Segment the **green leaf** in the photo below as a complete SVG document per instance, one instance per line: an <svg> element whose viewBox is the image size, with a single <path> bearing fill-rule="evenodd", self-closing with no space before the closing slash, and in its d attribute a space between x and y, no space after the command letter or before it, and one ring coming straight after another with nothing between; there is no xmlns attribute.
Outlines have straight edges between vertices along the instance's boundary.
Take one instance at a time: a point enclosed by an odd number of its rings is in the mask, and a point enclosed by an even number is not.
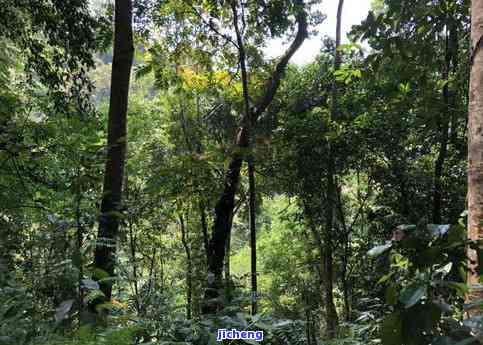
<svg viewBox="0 0 483 345"><path fill-rule="evenodd" d="M109 273L108 273L104 270L100 268L94 268L92 272L92 277L93 275L94 279L98 281L98 280L105 279L110 277Z"/></svg>
<svg viewBox="0 0 483 345"><path fill-rule="evenodd" d="M395 271L393 271L383 276L378 280L377 284L381 284L385 282L391 278L395 273Z"/></svg>
<svg viewBox="0 0 483 345"><path fill-rule="evenodd" d="M421 298L425 296L427 292L427 286L425 285L412 285L403 290L399 298L400 302L404 304L406 309L411 307L418 303L421 299Z"/></svg>
<svg viewBox="0 0 483 345"><path fill-rule="evenodd" d="M408 94L411 90L411 88L409 82L404 84L403 83L399 84L399 91L404 94Z"/></svg>

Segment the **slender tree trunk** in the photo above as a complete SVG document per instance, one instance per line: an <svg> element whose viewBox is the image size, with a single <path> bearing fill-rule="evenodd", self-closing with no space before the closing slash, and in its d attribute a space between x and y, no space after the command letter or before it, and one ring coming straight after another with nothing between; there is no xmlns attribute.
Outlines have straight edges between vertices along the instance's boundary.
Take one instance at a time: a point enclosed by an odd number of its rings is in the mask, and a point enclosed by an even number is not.
<svg viewBox="0 0 483 345"><path fill-rule="evenodd" d="M251 156L248 161L249 187L249 207L250 229L251 262L251 278L252 300L252 315L256 314L258 309L257 302L257 254L256 243L257 245L256 236L256 204L255 183L255 179L254 164L253 159Z"/></svg>
<svg viewBox="0 0 483 345"><path fill-rule="evenodd" d="M456 73L457 40L455 36L457 37L456 26L453 22L454 18L448 17L447 24L445 42L445 61L443 69L442 78L446 83L443 88L443 101L445 105L445 112L440 115L438 119L439 127L439 152L435 163L434 178L433 209L433 224L442 224L442 216L443 200L442 202L443 190L442 180L444 173L444 167L447 156L449 136L450 119L453 124L456 120L455 111L455 98L452 91L449 88L449 80L450 72Z"/></svg>
<svg viewBox="0 0 483 345"><path fill-rule="evenodd" d="M181 238L183 246L185 250L186 258L187 262L186 275L187 288L186 295L187 300L186 311L186 316L188 320L191 319L192 311L191 313L192 299L192 268L191 249L189 243L188 233L184 222L184 218L181 216L179 216L180 228L182 237Z"/></svg>
<svg viewBox="0 0 483 345"><path fill-rule="evenodd" d="M327 174L326 207L326 227L323 238L325 247L323 260L324 266L324 291L326 314L326 330L328 338L333 338L337 336L338 324L338 315L334 304L333 287L333 236L337 186L335 176L335 159L332 146L329 140L328 144L329 148ZM334 71L339 70L341 63L341 56L339 51L339 47L341 42L341 20L344 0L339 0L337 15L336 32L336 38L334 56ZM334 79L332 90L332 98L331 121L337 121L339 111L338 102L338 90L337 83Z"/></svg>
<svg viewBox="0 0 483 345"><path fill-rule="evenodd" d="M323 238L324 245L323 258L323 268L324 266L323 277L324 301L326 312L326 325L327 337L331 339L337 336L338 322L338 314L334 304L333 287L333 243L332 239L334 227L334 208L332 205L335 200L333 200L334 192L334 187L333 168L329 167L327 179L327 185L326 226Z"/></svg>
<svg viewBox="0 0 483 345"><path fill-rule="evenodd" d="M200 200L199 205L200 216L202 231L204 248L205 252L206 260L207 263L209 259L209 243L208 228L207 223L205 206L202 200L201 202Z"/></svg>
<svg viewBox="0 0 483 345"><path fill-rule="evenodd" d="M99 218L98 241L103 242L96 245L94 263L95 268L103 270L110 276L114 276L114 261L119 225L119 214L121 210L123 177L126 149L128 96L132 63L134 52L132 26L132 0L115 0L115 19L114 48L111 79L111 85L108 124L108 138L107 159L105 169L101 213ZM107 301L111 299L112 283L101 282L100 287Z"/></svg>
<svg viewBox="0 0 483 345"><path fill-rule="evenodd" d="M75 214L76 218L76 250L75 254L77 259L78 277L78 317L81 324L85 322L84 317L85 317L84 310L84 295L82 285L82 281L84 273L83 270L83 258L82 254L83 238L84 231L81 218L81 210L82 194L80 174L80 166L77 170L76 193L76 210Z"/></svg>
<svg viewBox="0 0 483 345"><path fill-rule="evenodd" d="M483 1L479 0L472 0L471 13L472 17L471 24L472 62L470 75L469 98L468 150L468 160L469 164L468 171L468 236L470 240L477 241L483 239L483 48ZM479 283L480 274L479 261L479 254L476 250L468 249L468 255L470 259L470 270L468 278L468 283L472 285ZM483 298L482 290L472 289L468 295L468 301L473 302ZM476 308L470 311L470 315L481 314L481 308Z"/></svg>
<svg viewBox="0 0 483 345"><path fill-rule="evenodd" d="M452 71L453 75L457 75L458 71L459 61L459 39L458 24L457 20L453 17L451 17L449 25L449 43L452 49ZM458 93L459 90L457 86L452 89L451 101L452 99L452 108L450 124L450 136L449 141L453 146L457 147L458 132L459 126L459 108L457 107Z"/></svg>
<svg viewBox="0 0 483 345"><path fill-rule="evenodd" d="M248 164L249 184L249 209L251 260L252 309L252 315L255 315L257 311L257 283L256 260L256 220L255 197L255 182L253 157L252 153L250 153L247 160ZM234 20L234 26L237 38L239 56L239 60L242 78L243 95L244 105L244 113L245 125L248 129L249 135L253 133L252 127L254 123L250 109L250 101L248 81L248 73L246 63L246 55L243 37L238 24L238 20L237 9L234 2L232 4L232 9ZM253 149L253 141L249 136L248 141L249 148Z"/></svg>
<svg viewBox="0 0 483 345"><path fill-rule="evenodd" d="M136 249L137 246L136 241L136 235L134 234L132 220L130 219L128 224L129 232L129 244L131 253L131 262L133 277L133 282L134 298L136 310L139 315L140 311L139 293L138 288L138 274L137 270Z"/></svg>
<svg viewBox="0 0 483 345"><path fill-rule="evenodd" d="M448 116L450 112L449 109L449 96L448 83L443 87L443 97L446 108L445 114L439 116L439 133L440 139L438 156L435 163L434 178L433 208L433 224L442 224L441 210L442 206L442 197L443 191L442 180L445 160L447 155L448 133L448 129L449 121ZM447 82L448 82L449 72L449 62L448 41L446 38L446 61L442 77Z"/></svg>

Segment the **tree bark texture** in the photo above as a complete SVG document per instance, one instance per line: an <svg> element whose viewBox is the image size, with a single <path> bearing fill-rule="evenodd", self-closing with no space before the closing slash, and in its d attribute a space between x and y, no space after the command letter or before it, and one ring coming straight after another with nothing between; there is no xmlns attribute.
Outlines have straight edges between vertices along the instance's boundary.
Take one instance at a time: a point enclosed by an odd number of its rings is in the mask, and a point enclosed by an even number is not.
<svg viewBox="0 0 483 345"><path fill-rule="evenodd" d="M131 70L134 52L132 26L132 0L115 0L115 19L114 48L111 79L110 100L108 118L108 126L107 159L105 167L101 213L99 218L98 241L102 242L97 245L95 250L94 267L106 272L111 278L114 274L114 268L117 238L120 220L119 213L121 209L123 177L126 152L127 118L128 99ZM105 300L110 300L112 292L112 283L101 282L100 287L105 296Z"/></svg>
<svg viewBox="0 0 483 345"><path fill-rule="evenodd" d="M473 0L471 6L471 43L472 49L469 94L468 150L468 236L470 240L478 241L483 238L483 51L482 47L483 43L483 0ZM479 283L480 273L478 250L468 249L468 254L470 261L470 271L468 277L468 283L471 285ZM467 297L468 302L474 302L483 298L483 291L475 289L471 289ZM481 314L481 308L476 308L469 311L470 316Z"/></svg>

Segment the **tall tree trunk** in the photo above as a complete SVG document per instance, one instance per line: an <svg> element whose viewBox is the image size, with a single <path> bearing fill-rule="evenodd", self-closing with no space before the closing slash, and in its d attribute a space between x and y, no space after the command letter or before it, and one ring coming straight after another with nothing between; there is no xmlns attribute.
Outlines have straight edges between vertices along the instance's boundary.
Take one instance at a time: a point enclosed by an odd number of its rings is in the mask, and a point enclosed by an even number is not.
<svg viewBox="0 0 483 345"><path fill-rule="evenodd" d="M336 201L333 199L334 195L334 179L333 160L332 162L332 167L329 166L327 180L326 228L325 229L323 239L324 244L323 259L322 257L324 267L323 276L324 302L326 310L326 327L327 337L330 339L336 337L338 325L338 317L334 302L333 289L333 243L332 239L334 227L334 207L331 205Z"/></svg>
<svg viewBox="0 0 483 345"><path fill-rule="evenodd" d="M475 241L483 239L483 52L482 48L483 44L483 1L479 0L473 0L471 7L471 22L472 62L470 75L469 98L468 150L468 160L469 164L468 171L468 238ZM468 284L479 284L480 269L478 264L479 258L478 252L472 249L468 249L468 255L470 259L470 270L468 278ZM483 298L483 294L482 290L472 289L468 296L468 301L473 302ZM470 311L470 315L481 314L481 309L479 308Z"/></svg>
<svg viewBox="0 0 483 345"><path fill-rule="evenodd" d="M448 39L446 37L445 48L445 65L443 69L442 78L446 83L443 89L443 97L446 108L445 114L440 114L438 119L439 135L440 139L439 146L439 152L435 163L434 176L434 183L432 220L434 224L442 224L441 210L442 206L442 198L443 190L442 181L444 166L447 154L448 134L449 119L448 117L450 113L449 106L449 92L448 83L450 58L449 55Z"/></svg>
<svg viewBox="0 0 483 345"><path fill-rule="evenodd" d="M248 161L249 187L249 207L250 229L251 262L251 279L252 301L252 315L256 314L258 309L257 302L257 269L256 228L256 205L255 182L255 177L253 157L250 157Z"/></svg>
<svg viewBox="0 0 483 345"><path fill-rule="evenodd" d="M255 315L257 311L257 283L256 260L256 221L255 198L255 184L253 156L251 152L247 160L248 164L249 184L249 220L250 236L251 258L251 274L252 296L252 315ZM243 38L243 34L240 30L238 23L237 7L233 1L232 7L234 26L236 34L239 54L239 62L241 71L243 92L244 108L244 117L245 121L244 125L248 130L249 135L253 135L252 127L254 123L250 110L250 101L248 79L248 73L246 63L246 53ZM248 136L248 146L253 150L253 140Z"/></svg>
<svg viewBox="0 0 483 345"><path fill-rule="evenodd" d="M243 160L243 158L240 152L235 152L225 177L224 190L222 195L216 204L215 209L215 217L213 231L211 238L209 242L208 278L204 304L202 310L204 314L216 312L221 306L219 301L220 291L222 287L222 273L226 251L227 241L231 231L232 221L232 217L235 201L235 195L238 187L240 176L240 171ZM238 137L243 139L237 139L238 147L244 147L245 135L242 128Z"/></svg>
<svg viewBox="0 0 483 345"><path fill-rule="evenodd" d="M452 72L454 76L458 73L459 59L459 42L458 21L453 17L451 17L449 25L449 43L452 48ZM457 147L459 121L460 114L459 113L459 108L457 107L458 93L459 90L458 87L453 87L451 96L452 104L452 109L450 123L450 131L449 129L450 136L449 141L453 146Z"/></svg>
<svg viewBox="0 0 483 345"><path fill-rule="evenodd" d="M76 245L75 254L78 272L78 317L81 324L85 322L84 305L84 293L82 286L82 282L84 274L83 267L84 266L83 261L82 251L84 231L81 218L81 213L82 191L81 182L80 167L78 167L75 185L76 189L75 191L76 195L75 213L76 223Z"/></svg>
<svg viewBox="0 0 483 345"><path fill-rule="evenodd" d="M260 116L264 113L273 100L277 91L289 60L298 49L308 35L307 28L307 15L304 7L303 0L294 0L297 7L296 19L298 28L297 33L292 43L276 65L273 73L271 77L267 82L266 91L249 113L244 115L241 121L241 125L237 133L234 145L235 146L228 169L225 175L224 185L222 194L215 207L215 215L212 235L209 244L208 279L207 288L205 292L205 301L202 312L205 314L215 312L222 306L218 303L208 302L219 299L219 291L222 286L222 273L226 250L227 239L232 227L232 219L235 202L235 196L237 192L240 178L240 172L244 157L244 152L249 146L249 128L250 124L255 124ZM237 3L233 0L232 4Z"/></svg>
<svg viewBox="0 0 483 345"><path fill-rule="evenodd" d="M447 19L445 43L445 60L442 74L442 78L446 83L443 88L443 100L445 107L445 111L440 114L438 118L439 142L439 149L438 156L435 163L434 176L434 183L432 220L434 224L442 224L442 213L443 201L442 203L443 189L442 180L444 173L444 166L447 156L449 136L449 130L450 120L454 123L456 118L455 113L455 98L448 86L449 77L451 72L456 73L457 40L455 36L457 37L456 26L453 22L455 20L448 15Z"/></svg>
<svg viewBox="0 0 483 345"><path fill-rule="evenodd" d="M326 204L326 227L323 238L325 247L323 260L324 264L324 291L326 314L326 330L328 339L336 337L338 328L338 317L334 302L333 289L333 234L334 226L335 206L337 202L336 197L337 186L335 176L335 159L332 145L329 140L328 144L329 148L328 158L327 177ZM339 71L341 63L341 56L339 51L339 47L341 42L341 19L344 0L339 0L337 13L336 34L336 38L334 54L334 71ZM338 102L338 89L336 80L334 80L332 88L332 97L331 120L337 121L339 111Z"/></svg>
<svg viewBox="0 0 483 345"><path fill-rule="evenodd" d="M101 213L99 219L98 240L104 242L97 245L95 251L94 264L95 268L103 270L110 276L114 276L114 259L119 226L119 212L121 211L122 191L125 157L127 143L126 139L127 133L127 114L130 77L134 51L132 27L132 0L115 0L115 19L114 48L111 79L110 102L109 106L108 123L107 159L105 169ZM107 301L111 299L112 283L100 282L100 288Z"/></svg>

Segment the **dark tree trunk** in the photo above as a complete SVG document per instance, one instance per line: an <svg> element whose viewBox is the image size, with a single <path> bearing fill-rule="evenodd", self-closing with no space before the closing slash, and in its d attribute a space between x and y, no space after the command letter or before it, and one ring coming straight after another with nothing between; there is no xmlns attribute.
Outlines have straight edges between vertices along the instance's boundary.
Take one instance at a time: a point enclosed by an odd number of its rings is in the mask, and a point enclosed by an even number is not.
<svg viewBox="0 0 483 345"><path fill-rule="evenodd" d="M252 315L256 315L257 311L257 260L256 237L256 208L255 179L254 164L253 159L251 156L248 161L249 187L249 207L250 229L251 262L251 279L252 301Z"/></svg>
<svg viewBox="0 0 483 345"><path fill-rule="evenodd" d="M240 152L235 152L226 174L223 194L215 206L215 218L212 236L209 242L208 271L208 284L205 293L205 302L202 309L203 313L215 313L221 306L219 301L213 301L220 297L220 290L222 287L222 273L225 256L228 237L231 231L232 221L232 217L235 201L235 196L239 183L241 166L243 162L243 157ZM242 127L237 140L238 148L247 138Z"/></svg>
<svg viewBox="0 0 483 345"><path fill-rule="evenodd" d="M134 299L136 310L139 315L141 310L138 286L138 275L136 255L137 245L136 235L134 233L132 220L131 219L128 221L129 237L129 244L131 253L131 257L132 275L133 273L132 281L134 293Z"/></svg>
<svg viewBox="0 0 483 345"><path fill-rule="evenodd" d="M333 287L333 278L334 274L333 269L333 240L332 240L334 228L334 209L333 205L335 202L334 198L335 186L333 166L329 166L327 179L326 218L326 225L323 238L324 247L323 256L323 278L324 300L326 311L326 330L328 338L332 339L337 336L338 322L338 315L334 304Z"/></svg>
<svg viewBox="0 0 483 345"><path fill-rule="evenodd" d="M110 277L114 276L114 260L120 219L119 214L121 210L123 177L126 149L128 97L132 62L134 52L132 26L132 0L115 0L115 19L114 48L111 79L110 104L109 103L108 126L107 159L105 169L101 213L99 218L98 241L103 242L96 245L94 263L95 268L105 271ZM100 287L105 296L105 300L110 300L112 293L112 283L101 282Z"/></svg>
<svg viewBox="0 0 483 345"><path fill-rule="evenodd" d="M445 61L443 69L442 78L446 83L443 88L443 101L445 105L445 111L438 117L439 141L439 152L435 163L434 176L434 184L432 220L434 224L442 224L443 192L443 187L442 180L444 173L444 167L447 156L448 148L450 119L451 119L453 130L456 122L455 109L456 106L454 97L450 91L448 83L449 77L451 71L456 72L457 40L453 39L457 33L455 24L448 23L447 28L448 31L445 38ZM449 17L448 21L454 20Z"/></svg>
<svg viewBox="0 0 483 345"><path fill-rule="evenodd" d="M179 216L180 228L181 233L182 237L181 238L183 246L185 251L187 263L186 274L186 279L187 285L186 296L187 300L186 309L186 316L188 320L191 319L192 313L192 270L191 249L189 243L188 232L185 224L183 216Z"/></svg>

